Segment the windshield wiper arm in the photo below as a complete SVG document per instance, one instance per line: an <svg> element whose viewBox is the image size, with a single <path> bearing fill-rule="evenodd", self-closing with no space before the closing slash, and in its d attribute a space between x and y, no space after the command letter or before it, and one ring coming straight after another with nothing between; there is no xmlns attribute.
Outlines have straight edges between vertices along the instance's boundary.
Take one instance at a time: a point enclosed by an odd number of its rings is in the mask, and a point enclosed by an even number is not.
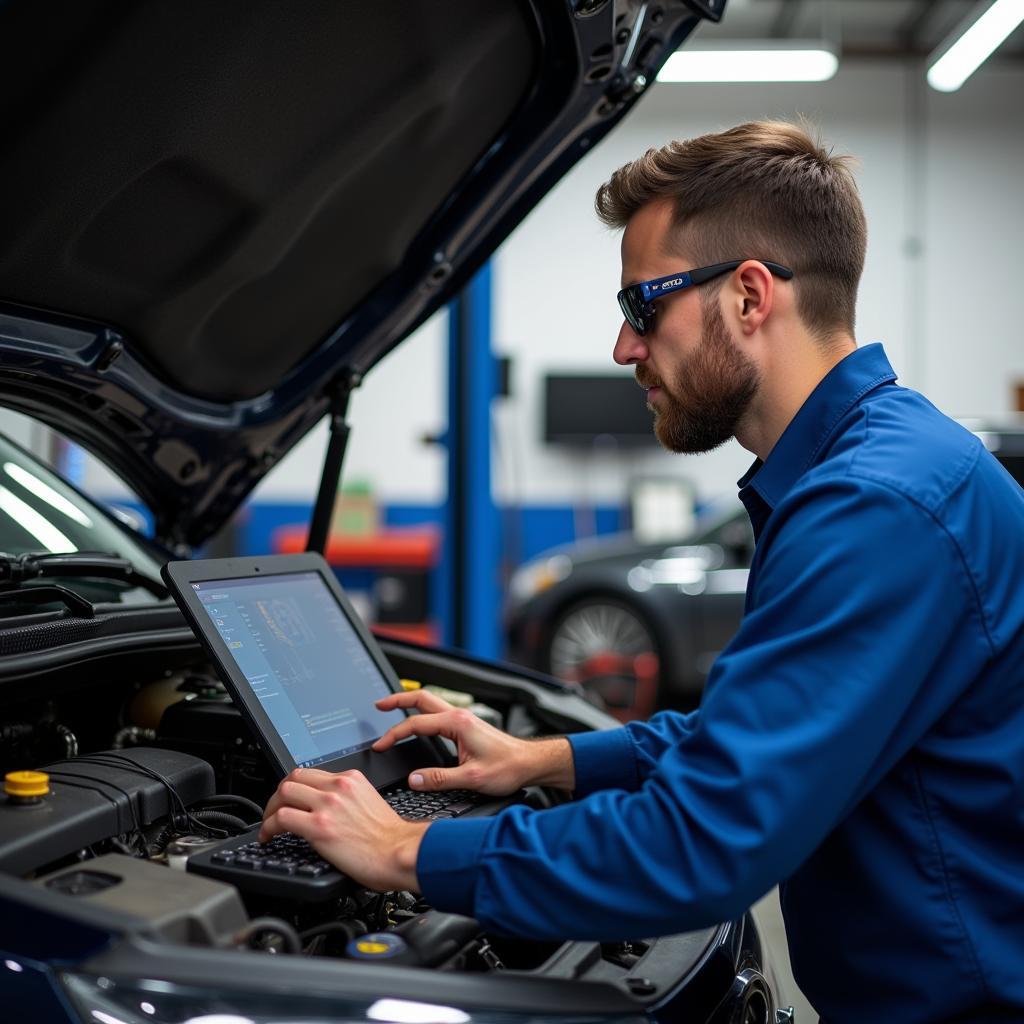
<svg viewBox="0 0 1024 1024"><path fill-rule="evenodd" d="M28 553L17 555L0 553L0 589L14 587L27 580L42 577L87 577L118 580L133 586L140 587L161 598L168 596L168 590L161 582L139 572L128 559L101 552L75 552L46 554Z"/></svg>
<svg viewBox="0 0 1024 1024"><path fill-rule="evenodd" d="M77 616L92 619L96 613L94 606L88 601L68 589L55 584L28 587L21 590L0 590L0 607L13 604L26 605L38 605L62 603Z"/></svg>

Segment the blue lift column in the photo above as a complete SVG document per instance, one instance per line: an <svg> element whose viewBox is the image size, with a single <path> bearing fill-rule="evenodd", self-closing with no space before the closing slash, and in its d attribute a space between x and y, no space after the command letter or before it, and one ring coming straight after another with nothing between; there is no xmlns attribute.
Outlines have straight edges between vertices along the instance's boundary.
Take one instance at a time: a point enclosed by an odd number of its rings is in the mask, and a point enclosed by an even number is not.
<svg viewBox="0 0 1024 1024"><path fill-rule="evenodd" d="M446 643L485 658L497 658L501 651L499 574L501 526L491 490L491 407L498 390L499 368L491 348L491 266L487 263L449 306L448 385L448 493L445 513L441 584L445 605L443 623Z"/></svg>

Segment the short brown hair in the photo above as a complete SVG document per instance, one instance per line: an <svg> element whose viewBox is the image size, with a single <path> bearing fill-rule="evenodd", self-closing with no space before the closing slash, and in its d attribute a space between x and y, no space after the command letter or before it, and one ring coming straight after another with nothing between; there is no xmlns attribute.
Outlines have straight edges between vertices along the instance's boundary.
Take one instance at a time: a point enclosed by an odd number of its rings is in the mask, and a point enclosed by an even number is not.
<svg viewBox="0 0 1024 1024"><path fill-rule="evenodd" d="M827 338L839 328L853 333L856 297L866 250L866 222L848 157L833 156L802 126L776 120L745 123L725 131L669 143L619 168L596 194L597 215L609 226L622 228L643 205L665 197L675 200L676 243L702 265L743 257L770 259L791 267L798 314L818 337Z"/></svg>

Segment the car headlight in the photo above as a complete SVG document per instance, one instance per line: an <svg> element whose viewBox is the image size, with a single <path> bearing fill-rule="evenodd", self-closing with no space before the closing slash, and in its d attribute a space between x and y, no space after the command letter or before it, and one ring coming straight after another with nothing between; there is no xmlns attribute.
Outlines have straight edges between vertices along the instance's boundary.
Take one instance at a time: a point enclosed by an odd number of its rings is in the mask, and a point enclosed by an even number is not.
<svg viewBox="0 0 1024 1024"><path fill-rule="evenodd" d="M515 601L524 602L568 577L572 570L572 562L568 555L559 554L525 564L513 573L509 586L510 595Z"/></svg>

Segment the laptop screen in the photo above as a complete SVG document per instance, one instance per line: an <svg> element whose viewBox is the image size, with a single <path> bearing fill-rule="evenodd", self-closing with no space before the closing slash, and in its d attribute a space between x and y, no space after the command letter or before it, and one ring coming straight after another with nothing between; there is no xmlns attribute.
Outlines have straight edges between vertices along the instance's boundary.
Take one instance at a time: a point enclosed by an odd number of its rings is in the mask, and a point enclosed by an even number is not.
<svg viewBox="0 0 1024 1024"><path fill-rule="evenodd" d="M405 719L402 711L379 712L373 702L393 692L353 626L317 571L195 582L190 585L249 686L298 767L312 767L368 748L385 730Z"/></svg>

